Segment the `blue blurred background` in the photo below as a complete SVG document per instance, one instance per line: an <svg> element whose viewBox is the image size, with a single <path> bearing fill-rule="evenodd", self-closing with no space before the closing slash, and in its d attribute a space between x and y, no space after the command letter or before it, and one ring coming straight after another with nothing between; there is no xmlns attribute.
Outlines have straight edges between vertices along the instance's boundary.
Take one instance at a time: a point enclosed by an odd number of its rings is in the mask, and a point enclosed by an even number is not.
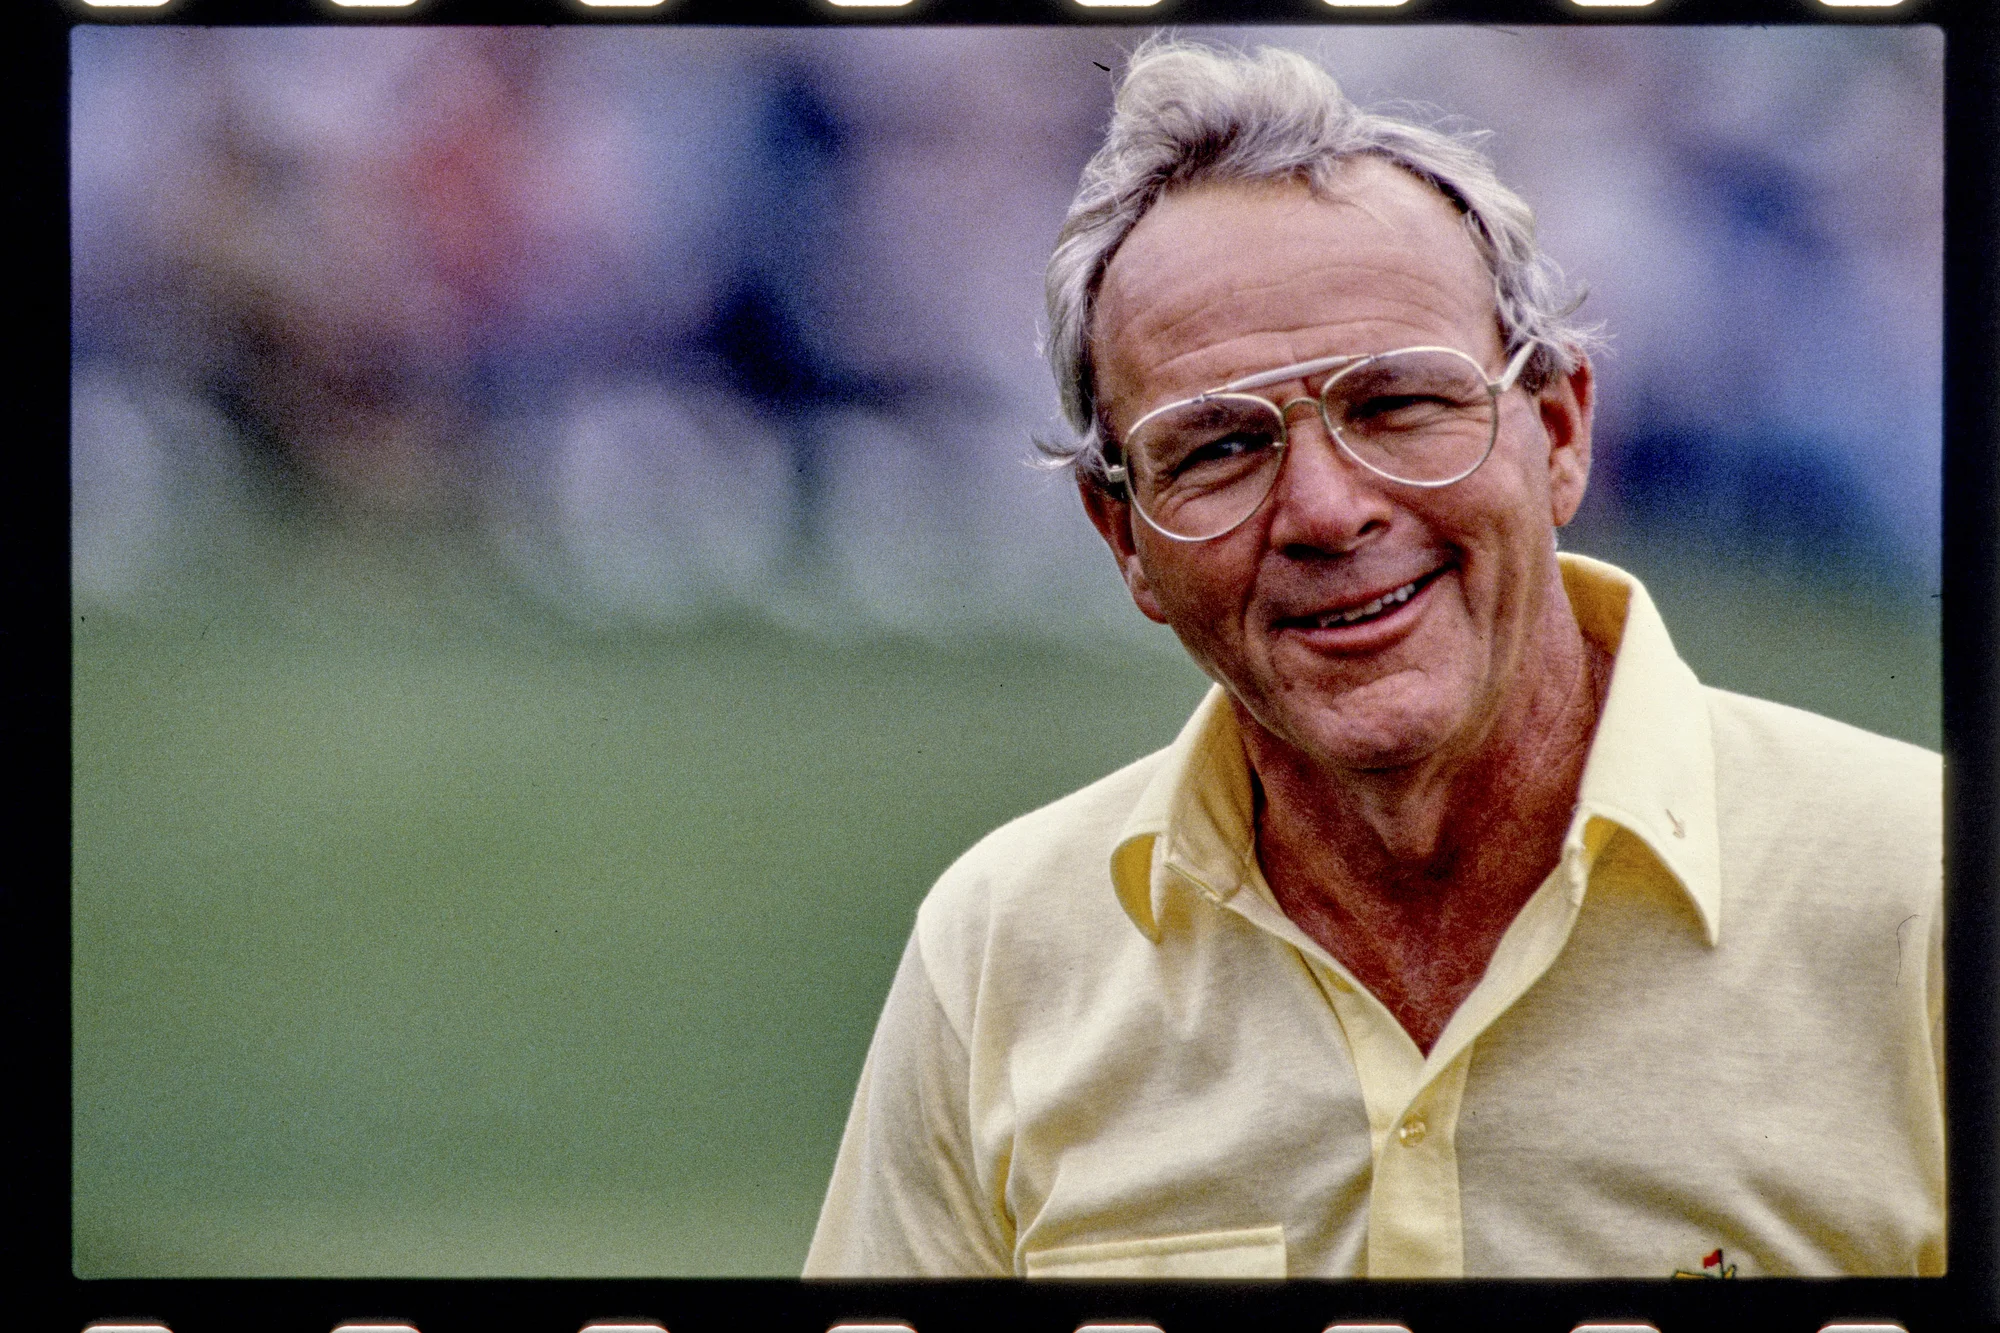
<svg viewBox="0 0 2000 1333"><path fill-rule="evenodd" d="M72 46L75 1256L81 1274L791 1274L801 1259L875 1012L923 889L980 832L1168 741L1203 686L1172 642L1133 611L1064 480L1031 467L1028 437L1057 419L1036 343L1042 262L1109 108L1110 76L1136 29L77 29ZM1704 679L1938 744L1942 39L1926 28L1340 28L1189 32L1316 51L1358 101L1494 131L1488 146L1607 329L1593 493L1564 543L1632 567Z"/></svg>

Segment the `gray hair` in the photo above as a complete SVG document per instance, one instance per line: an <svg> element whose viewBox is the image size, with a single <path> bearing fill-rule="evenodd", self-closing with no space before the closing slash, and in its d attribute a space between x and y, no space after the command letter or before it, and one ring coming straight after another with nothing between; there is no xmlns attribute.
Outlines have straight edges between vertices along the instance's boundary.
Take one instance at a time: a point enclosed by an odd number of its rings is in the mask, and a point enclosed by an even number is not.
<svg viewBox="0 0 2000 1333"><path fill-rule="evenodd" d="M1458 209L1493 277L1499 322L1508 353L1535 342L1520 383L1532 392L1576 368L1598 340L1598 329L1570 320L1584 296L1536 246L1531 207L1500 182L1479 144L1484 134L1446 132L1362 110L1346 98L1331 75L1305 54L1267 47L1247 56L1159 34L1134 49L1120 81L1105 142L1086 166L1045 274L1048 329L1044 348L1075 440L1036 442L1053 466L1075 466L1101 484L1108 427L1097 404L1089 329L1106 267L1135 225L1168 191L1210 181L1300 180L1316 192L1327 191L1343 163L1362 156L1385 159L1435 188Z"/></svg>

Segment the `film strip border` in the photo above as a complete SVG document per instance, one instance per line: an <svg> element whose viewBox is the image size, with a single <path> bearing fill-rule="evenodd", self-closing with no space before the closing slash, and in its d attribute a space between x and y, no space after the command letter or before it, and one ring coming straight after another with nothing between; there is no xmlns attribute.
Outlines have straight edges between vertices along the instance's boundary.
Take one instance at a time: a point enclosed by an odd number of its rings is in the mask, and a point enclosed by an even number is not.
<svg viewBox="0 0 2000 1333"><path fill-rule="evenodd" d="M1717 24L1943 22L1979 16L1983 0L53 0L73 20L153 19L181 23L368 21L542 23L597 19L695 24L792 24L833 21L955 23L1367 22L1556 23L1608 21Z"/></svg>
<svg viewBox="0 0 2000 1333"><path fill-rule="evenodd" d="M1990 544L1995 473L1994 436L1995 197L2000 11L1990 0L1215 0L637 0L392 0L178 0L117 4L87 0L42 0L24 7L31 33L10 64L40 66L26 91L31 114L56 77L48 25L81 22L741 23L1461 22L1550 23L1943 23L1948 29L1953 234L1948 253L1948 415L1955 425L1947 478L1948 705L1955 773L1953 866L1966 880L1955 899L1949 967L1954 993L1974 1000L1954 1013L1953 1275L1942 1283L1779 1284L1729 1292L1620 1284L1526 1284L1350 1294L1287 1288L1263 1304L1273 1326L1318 1328L1327 1306L1395 1309L1409 1327L1567 1328L1587 1310L1645 1309L1658 1327L1756 1326L1817 1330L1820 1320L1880 1309L1908 1328L1994 1327L1993 1130L1994 1083L1987 1014L1995 991L1995 917L1989 896L1970 891L1989 879L1995 861L1996 757L1985 741L1994 731L1995 578ZM458 1327L577 1326L568 1311L593 1307L672 1307L676 1333L723 1327L819 1327L848 1309L893 1307L920 1327L1065 1327L1087 1308L1141 1304L1142 1292L1029 1292L1005 1285L973 1294L917 1285L868 1291L769 1283L293 1282L80 1283L67 1274L61 1153L47 1153L67 1128L67 1097L49 1096L24 1109L37 1124L19 1199L24 1216L17 1271L31 1326L80 1329L109 1310L202 1311L210 1328L332 1327L357 1306L420 1311L426 1333ZM1246 1325L1243 1293L1217 1290L1146 1303L1185 1311L1171 1329ZM65 1027L58 1021L20 1040L36 1075L63 1070ZM17 901L8 924L40 942L60 938L46 906ZM27 184L46 188L56 177L43 153ZM36 229L30 243L54 241L54 223ZM58 697L48 680L24 698ZM60 344L50 341L41 360L60 362ZM60 124L46 107L30 123ZM34 602L23 619L39 625Z"/></svg>

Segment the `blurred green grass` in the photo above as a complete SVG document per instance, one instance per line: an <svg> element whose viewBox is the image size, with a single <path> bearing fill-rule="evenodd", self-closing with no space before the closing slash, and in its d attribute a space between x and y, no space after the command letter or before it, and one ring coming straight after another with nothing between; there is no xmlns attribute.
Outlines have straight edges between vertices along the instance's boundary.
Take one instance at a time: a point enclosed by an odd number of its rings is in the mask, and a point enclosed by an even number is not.
<svg viewBox="0 0 2000 1333"><path fill-rule="evenodd" d="M938 872L984 831L1170 740L1204 685L1169 644L837 639L745 619L654 633L586 634L526 618L461 616L350 570L319 588L305 616L229 599L140 616L82 609L74 629L74 1248L80 1275L793 1275L801 1263L872 1023L920 897ZM1794 703L1935 747L1939 738L1935 603L1653 542L1619 552L1651 585L1683 652L1708 682Z"/></svg>

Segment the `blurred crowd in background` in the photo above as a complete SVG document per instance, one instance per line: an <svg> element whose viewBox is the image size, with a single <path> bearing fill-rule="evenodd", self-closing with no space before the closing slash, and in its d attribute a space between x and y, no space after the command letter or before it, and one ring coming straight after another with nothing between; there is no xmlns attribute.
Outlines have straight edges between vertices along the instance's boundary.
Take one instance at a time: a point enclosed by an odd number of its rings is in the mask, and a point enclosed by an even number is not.
<svg viewBox="0 0 2000 1333"><path fill-rule="evenodd" d="M1078 174L1108 118L1113 69L1136 29L193 29L84 27L73 32L74 569L79 602L138 610L246 564L282 570L295 531L357 543L416 533L469 541L523 602L593 626L674 622L717 607L873 629L1112 627L1136 621L1064 478L1033 467L1030 435L1060 426L1037 344L1042 268ZM1934 588L1939 547L1942 43L1931 29L1500 29L1325 27L1188 33L1315 50L1358 101L1492 132L1488 150L1540 214L1546 248L1592 291L1584 313L1605 323L1594 491L1571 546L1666 530L1717 549L1915 589Z"/></svg>

